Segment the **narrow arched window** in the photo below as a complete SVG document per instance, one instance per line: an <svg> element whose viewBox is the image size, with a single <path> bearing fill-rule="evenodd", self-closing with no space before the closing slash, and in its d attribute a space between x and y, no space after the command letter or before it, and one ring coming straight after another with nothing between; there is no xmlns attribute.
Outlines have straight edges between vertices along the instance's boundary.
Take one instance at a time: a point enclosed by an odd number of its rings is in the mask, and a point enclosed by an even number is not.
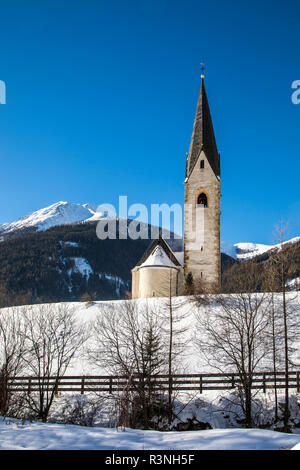
<svg viewBox="0 0 300 470"><path fill-rule="evenodd" d="M203 169L204 169L204 160L201 160L200 163L200 168Z"/></svg>
<svg viewBox="0 0 300 470"><path fill-rule="evenodd" d="M201 193L198 197L197 202L197 204L201 207L207 208L208 207L207 198L206 194L205 193Z"/></svg>

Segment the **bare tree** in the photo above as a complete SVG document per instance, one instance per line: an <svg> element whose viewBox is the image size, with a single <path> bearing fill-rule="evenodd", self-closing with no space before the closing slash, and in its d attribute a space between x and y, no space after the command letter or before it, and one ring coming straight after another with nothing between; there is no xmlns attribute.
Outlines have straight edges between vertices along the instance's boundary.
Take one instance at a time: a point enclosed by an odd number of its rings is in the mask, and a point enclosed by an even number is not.
<svg viewBox="0 0 300 470"><path fill-rule="evenodd" d="M274 375L274 387L275 409L275 422L278 422L279 418L278 411L278 401L277 378L278 367L283 366L283 356L282 351L284 350L283 345L284 341L283 336L283 331L281 319L281 310L278 306L277 297L276 293L278 289L277 268L271 256L270 258L264 267L263 273L264 277L263 282L263 292L270 292L270 327L266 334L270 337L271 343L271 357Z"/></svg>
<svg viewBox="0 0 300 470"><path fill-rule="evenodd" d="M159 314L162 322L162 330L164 337L165 346L167 353L168 390L168 421L171 423L173 416L174 401L176 392L176 388L173 383L173 375L179 372L182 367L182 361L188 341L186 334L189 328L188 319L190 312L190 301L176 296L176 291L174 287L173 270L168 270L162 279L163 285L169 285L168 296L161 302Z"/></svg>
<svg viewBox="0 0 300 470"><path fill-rule="evenodd" d="M269 353L270 346L265 334L268 327L270 315L270 299L268 295L248 292L242 293L222 295L217 296L213 304L198 311L196 317L197 331L195 340L201 354L205 358L206 363L222 373L233 372L238 374L241 386L240 401L245 418L246 426L251 427L253 423L252 414L252 403L253 395L252 391L253 381L253 376Z"/></svg>
<svg viewBox="0 0 300 470"><path fill-rule="evenodd" d="M25 364L24 359L26 349L24 337L24 323L22 320L22 309L11 308L9 309L1 309L0 312L0 414L5 416L9 410L11 402L12 395L9 391L8 386L9 379L12 379L21 373L24 369Z"/></svg>
<svg viewBox="0 0 300 470"><path fill-rule="evenodd" d="M28 404L30 408L43 422L47 421L48 415L53 402L60 378L65 374L67 368L77 352L86 340L86 331L84 326L78 323L73 309L64 304L45 304L31 308L27 308L24 314L24 318L26 329L24 333L24 337L27 350L26 359L27 370L34 376L38 378L38 391L37 395L33 392L28 395Z"/></svg>
<svg viewBox="0 0 300 470"><path fill-rule="evenodd" d="M103 310L96 318L94 324L95 341L93 346L89 351L89 359L98 366L105 369L108 373L124 377L122 391L120 395L114 394L120 405L120 414L122 422L133 427L140 426L145 428L150 427L156 395L156 376L164 371L165 359L161 334L161 323L155 313L145 301L141 304L131 301L123 301L123 302Z"/></svg>
<svg viewBox="0 0 300 470"><path fill-rule="evenodd" d="M282 326L278 328L282 333L284 349L285 388L285 404L283 416L284 432L290 432L289 417L290 419L289 400L289 368L292 363L291 358L291 353L293 350L293 343L299 334L299 326L297 321L295 321L295 312L288 306L292 299L287 297L287 282L291 273L296 246L290 244L286 245L284 242L287 234L287 225L281 222L275 228L275 236L280 245L277 249L272 251L269 261L270 268L269 271L269 281L272 285L281 295L281 308L280 306ZM277 337L280 335L276 332Z"/></svg>
<svg viewBox="0 0 300 470"><path fill-rule="evenodd" d="M274 385L275 407L275 422L279 421L278 420L278 401L277 380L277 367L279 356L279 341L280 337L278 334L278 328L276 315L276 311L274 299L274 293L272 290L271 295L271 329L272 351L272 359L274 375Z"/></svg>

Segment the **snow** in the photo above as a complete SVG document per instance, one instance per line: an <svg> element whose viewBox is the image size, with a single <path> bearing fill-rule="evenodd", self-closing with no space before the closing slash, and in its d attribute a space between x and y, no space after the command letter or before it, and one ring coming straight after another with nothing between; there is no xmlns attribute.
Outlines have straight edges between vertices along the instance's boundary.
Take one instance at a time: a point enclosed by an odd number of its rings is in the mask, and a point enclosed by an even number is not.
<svg viewBox="0 0 300 470"><path fill-rule="evenodd" d="M103 279L104 278L110 282L111 284L115 286L116 293L119 297L120 296L120 292L121 286L125 286L125 282L124 281L121 277L114 275L106 273L100 273L99 275L99 279Z"/></svg>
<svg viewBox="0 0 300 470"><path fill-rule="evenodd" d="M60 201L56 203L31 213L22 217L14 222L3 224L0 228L3 233L8 233L15 230L22 230L28 228L35 228L39 231L46 230L54 226L76 223L90 218L95 214L97 206L96 205L71 203L64 201Z"/></svg>
<svg viewBox="0 0 300 470"><path fill-rule="evenodd" d="M299 290L300 286L300 277L298 277L287 281L286 283L286 287L290 290Z"/></svg>
<svg viewBox="0 0 300 470"><path fill-rule="evenodd" d="M2 234L6 234L16 230L22 230L32 228L36 229L38 231L43 231L55 226L64 225L85 221L92 222L102 220L102 221L111 219L111 216L106 216L102 205L83 203L85 204L72 203L65 201L59 201L47 207L39 209L24 216L11 223L4 223L0 224L0 231ZM123 218L117 218L120 222L120 234L127 234L127 228L128 220ZM139 231L142 233L148 232L148 224L137 219L133 221L141 225ZM164 238L171 238L171 233L169 230L163 229L162 234ZM152 226L155 237L158 236L159 231L159 227Z"/></svg>
<svg viewBox="0 0 300 470"><path fill-rule="evenodd" d="M60 243L64 243L62 244L73 247L79 247L79 243L75 242L67 241L63 242Z"/></svg>
<svg viewBox="0 0 300 470"><path fill-rule="evenodd" d="M244 260L248 260L256 256L258 256L271 250L277 249L286 244L300 242L300 237L295 237L282 243L270 245L246 242L241 242L233 244L228 243L221 240L221 252L226 254L240 261Z"/></svg>
<svg viewBox="0 0 300 470"><path fill-rule="evenodd" d="M182 266L184 266L184 253L183 251L181 252L174 252L174 254L178 261L181 265Z"/></svg>
<svg viewBox="0 0 300 470"><path fill-rule="evenodd" d="M189 302L187 297L182 296L173 298L173 305L178 315L184 314L185 318L182 324L183 328L187 327L182 339L186 344L184 352L181 359L182 365L182 371L186 370L190 373L203 373L218 372L207 365L204 360L199 354L198 350L195 345L194 341L196 329L195 306ZM76 316L80 322L84 323L93 321L98 315L107 310L120 308L125 301L123 300L116 300L112 301L94 301L93 304L87 307L85 302L67 302L62 304L67 305L73 308ZM74 359L66 375L95 375L107 374L104 369L99 370L95 368L85 359L85 355L79 351L78 357ZM137 305L139 309L148 308L152 309L154 313L159 311L168 303L168 298L150 298L144 299L133 300ZM84 258L73 258L76 260L76 268L84 275L88 276L91 272L92 268ZM299 312L300 292L288 292L287 297L291 303L295 305L296 313ZM103 273L102 276L118 286L118 278L108 273ZM300 365L300 348L294 353L293 360L297 369ZM87 348L93 347L94 341L93 335L91 333ZM275 294L274 299L280 306L281 298L280 294ZM14 307L1 310L8 313L12 309L16 309ZM54 309L59 307L61 303L52 304ZM38 306L32 304L31 309L38 309ZM267 364L265 368L271 370L271 362L269 367ZM19 307L21 312L24 307ZM204 307L200 307L201 312ZM212 306L213 309L217 307Z"/></svg>
<svg viewBox="0 0 300 470"><path fill-rule="evenodd" d="M282 246L291 243L295 243L300 241L300 237L296 237L282 243L271 245L260 244L252 243L238 243L234 244L236 251L236 258L239 260L243 260L250 259L271 250L280 248Z"/></svg>
<svg viewBox="0 0 300 470"><path fill-rule="evenodd" d="M144 267L153 266L163 266L172 267L176 268L175 264L170 260L166 253L161 246L156 246L155 248L146 260L145 262L140 265L140 268Z"/></svg>
<svg viewBox="0 0 300 470"><path fill-rule="evenodd" d="M0 449L199 449L276 449L296 446L300 441L300 435L282 434L269 429L240 429L240 413L234 404L234 391L205 391L201 394L197 392L180 392L176 398L176 408L177 422L173 422L169 432L130 430L123 432L117 429L98 427L93 428L59 424L55 421L61 422L63 406L72 413L73 401L79 394L63 393L56 398L49 418L56 423L27 423L23 426L20 421L11 419L0 420ZM106 370L89 362L84 352L95 344L91 323L100 312L105 313L106 309L116 309L125 301L102 301L93 303L89 306L81 301L67 304L73 308L79 321L86 324L90 332L88 344L78 351L65 375L95 375L108 374ZM195 327L194 313L186 297L178 297L173 300L178 307L189 313L184 321L189 327L186 333L187 344L182 359L182 366L186 373L199 373L212 372L202 361L194 345L193 338ZM263 405L260 421L260 426L266 426L273 414L274 394L270 388L266 394L260 393L256 395L257 411ZM291 415L299 423L300 413L300 397L291 390ZM187 427L181 427L182 431L175 431L177 424L185 425L192 421L207 424L207 428L214 428L200 431L186 431ZM160 309L165 299L151 298L134 301L141 307L145 306ZM113 424L108 412L104 409L104 415L97 418L96 426L107 426L109 421ZM287 293L291 301L299 306L300 294ZM91 400L91 394L86 393L81 396L81 400ZM231 403L232 409L227 413L226 403ZM279 402L283 399L283 392L279 392ZM79 264L80 269L84 270L82 260ZM274 299L280 301L280 296L276 294ZM61 304L53 304L53 308L58 308ZM8 313L11 308L1 310ZM19 307L21 314L24 307ZM32 309L39 308L33 304ZM299 349L297 361L299 366Z"/></svg>
<svg viewBox="0 0 300 470"><path fill-rule="evenodd" d="M254 257L262 254L272 249L274 245L269 245L250 243L237 243L233 246L236 248L236 257L239 261L240 260L250 259Z"/></svg>
<svg viewBox="0 0 300 470"><path fill-rule="evenodd" d="M221 253L224 253L234 258L235 259L237 259L236 251L236 247L232 244L228 243L224 241L221 241Z"/></svg>
<svg viewBox="0 0 300 470"><path fill-rule="evenodd" d="M77 272L83 274L81 275L87 277L88 280L91 273L92 275L93 271L93 270L87 260L83 258L79 257L71 257L73 258L69 258L74 261L74 267L70 270L69 271L69 275L73 272Z"/></svg>
<svg viewBox="0 0 300 470"><path fill-rule="evenodd" d="M0 450L138 450L274 450L299 446L300 435L286 434L273 431L258 429L236 429L176 432L147 431L128 429L86 427L48 423L26 422L22 425L21 421L13 419L6 419L0 418Z"/></svg>

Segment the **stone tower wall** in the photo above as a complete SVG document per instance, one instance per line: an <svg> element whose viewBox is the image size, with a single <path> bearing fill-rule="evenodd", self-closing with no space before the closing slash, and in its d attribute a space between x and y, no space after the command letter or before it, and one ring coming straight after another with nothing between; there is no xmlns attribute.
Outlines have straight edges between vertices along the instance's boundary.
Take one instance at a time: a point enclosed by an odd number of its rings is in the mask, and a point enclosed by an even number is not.
<svg viewBox="0 0 300 470"><path fill-rule="evenodd" d="M184 269L185 277L190 271L193 275L194 280L202 279L206 283L220 285L220 182L211 168L203 150L201 153L189 178L185 185L185 207L184 230ZM197 206L197 198L202 192L206 193L208 204L207 208ZM204 159L204 168L200 168L200 161Z"/></svg>

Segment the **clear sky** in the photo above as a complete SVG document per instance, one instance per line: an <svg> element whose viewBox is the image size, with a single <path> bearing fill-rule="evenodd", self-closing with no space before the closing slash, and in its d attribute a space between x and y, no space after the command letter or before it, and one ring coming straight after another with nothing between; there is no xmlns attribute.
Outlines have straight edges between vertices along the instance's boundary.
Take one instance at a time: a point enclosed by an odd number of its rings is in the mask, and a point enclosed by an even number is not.
<svg viewBox="0 0 300 470"><path fill-rule="evenodd" d="M200 84L200 62L206 62L205 80L218 146L221 154L222 200L221 238L228 242L250 241L268 243L273 241L273 225L283 217L290 224L290 237L300 235L299 161L300 157L300 105L291 104L292 82L300 78L300 5L298 0L233 1L169 0L84 0L45 1L0 0L0 79L6 82L8 103L0 106L0 139L1 181L0 222L10 222L27 213L61 200L95 203L116 203L119 195L128 195L128 203L183 203L185 158L189 145Z"/></svg>

